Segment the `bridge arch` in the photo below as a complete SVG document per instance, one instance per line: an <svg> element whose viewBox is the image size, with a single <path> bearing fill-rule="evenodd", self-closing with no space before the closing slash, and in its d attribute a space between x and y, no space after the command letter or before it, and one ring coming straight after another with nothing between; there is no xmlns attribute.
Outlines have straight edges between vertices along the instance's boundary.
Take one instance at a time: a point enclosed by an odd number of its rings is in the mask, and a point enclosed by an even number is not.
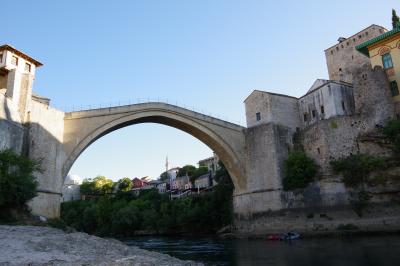
<svg viewBox="0 0 400 266"><path fill-rule="evenodd" d="M185 132L196 138L205 144L217 154L226 167L231 176L237 193L245 189L244 154L244 136L243 127L201 114L182 108L162 103L147 103L118 107L67 113L64 119L64 150L66 157L65 163L63 164L62 173L63 179L67 175L74 162L84 150L98 139L107 134L124 127L136 124L145 123L157 123L176 128Z"/></svg>

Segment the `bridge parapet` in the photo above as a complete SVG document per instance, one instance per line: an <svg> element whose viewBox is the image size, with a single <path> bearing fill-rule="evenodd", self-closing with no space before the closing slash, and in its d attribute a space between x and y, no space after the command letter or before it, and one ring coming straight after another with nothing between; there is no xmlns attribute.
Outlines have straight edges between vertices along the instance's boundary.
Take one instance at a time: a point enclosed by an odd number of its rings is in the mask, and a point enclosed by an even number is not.
<svg viewBox="0 0 400 266"><path fill-rule="evenodd" d="M158 108L166 110L170 110L174 112L177 112L201 119L205 121L215 123L229 127L233 129L242 130L246 128L242 126L210 115L208 115L195 111L180 106L162 102L145 102L147 103L128 104L130 105L113 106L100 108L90 109L68 112L65 113L65 119L76 119L89 117L94 116L114 114L118 113L129 112L137 110L141 110L149 108Z"/></svg>

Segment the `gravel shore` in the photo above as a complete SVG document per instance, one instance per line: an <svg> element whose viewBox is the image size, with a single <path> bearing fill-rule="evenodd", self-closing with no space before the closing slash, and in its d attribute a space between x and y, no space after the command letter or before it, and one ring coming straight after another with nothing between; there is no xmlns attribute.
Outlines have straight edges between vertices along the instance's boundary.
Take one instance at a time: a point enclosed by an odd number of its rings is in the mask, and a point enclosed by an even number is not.
<svg viewBox="0 0 400 266"><path fill-rule="evenodd" d="M166 265L170 266L175 265L203 265L200 263L179 260L168 255L144 250L136 247L128 246L117 240L111 239L105 239L79 232L71 233L66 233L61 230L48 227L30 226L8 226L0 225L0 265L64 265L133 265L137 266Z"/></svg>

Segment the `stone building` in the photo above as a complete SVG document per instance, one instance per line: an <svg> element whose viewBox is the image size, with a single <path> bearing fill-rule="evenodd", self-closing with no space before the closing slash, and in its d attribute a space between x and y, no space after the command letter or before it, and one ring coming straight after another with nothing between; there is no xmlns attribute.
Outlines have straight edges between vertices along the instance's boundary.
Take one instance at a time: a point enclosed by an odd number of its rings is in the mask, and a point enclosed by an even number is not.
<svg viewBox="0 0 400 266"><path fill-rule="evenodd" d="M254 90L244 101L246 114L247 127L254 127L263 124L274 123L279 124L285 121L285 125L295 130L301 126L299 115L298 99L294 97L285 95L267 92L258 90Z"/></svg>
<svg viewBox="0 0 400 266"><path fill-rule="evenodd" d="M392 98L395 103L397 116L400 117L400 96L399 92L400 76L400 24L398 23L392 30L384 33L376 37L357 46L356 48L361 54L365 55L365 58L369 58L371 63L372 67L379 67L383 68L387 76L390 83L390 90Z"/></svg>
<svg viewBox="0 0 400 266"><path fill-rule="evenodd" d="M349 83L353 83L353 73L359 66L369 62L366 57L359 53L355 48L356 46L361 44L378 36L387 31L384 27L374 24L347 38L341 37L338 39L338 43L332 46L325 50L326 61L330 80L343 81Z"/></svg>
<svg viewBox="0 0 400 266"><path fill-rule="evenodd" d="M352 84L346 83L342 81L337 81L318 79L304 96L300 97L298 101L300 119L302 123L302 128L306 127L320 120L327 119L337 116L354 114L355 108L354 101L353 88Z"/></svg>
<svg viewBox="0 0 400 266"><path fill-rule="evenodd" d="M28 99L38 100L37 97L32 97L32 87L35 76L36 68L42 66L41 63L22 52L8 45L2 45L0 48L0 92L3 92L17 107L22 122L26 122L26 117L29 107L27 106L29 103Z"/></svg>
<svg viewBox="0 0 400 266"><path fill-rule="evenodd" d="M9 45L1 45L0 51L0 149L8 148L12 148L15 152L27 155L31 158L42 159L42 164L45 170L40 175L40 181L37 190L38 196L29 202L29 206L38 214L49 217L53 217L59 215L59 208L62 197L61 189L65 179L59 170L62 164L60 160L54 161L54 158L64 158L62 147L64 121L64 112L56 109L49 106L49 99L33 94L32 89L37 69L42 66L42 63L23 52Z"/></svg>
<svg viewBox="0 0 400 266"><path fill-rule="evenodd" d="M208 174L205 174L196 178L194 185L194 188L198 189L202 189L209 188L217 184L213 179L211 175L211 173L206 173Z"/></svg>
<svg viewBox="0 0 400 266"><path fill-rule="evenodd" d="M309 156L313 158L321 167L321 174L326 175L331 174L329 164L332 159L339 158L355 153L364 152L383 155L388 151L377 146L358 141L359 136L375 130L378 125L382 125L389 119L394 118L394 104L397 96L391 97L394 89L390 90L387 76L381 66L382 61L371 61L357 50L356 46L366 41L370 43L382 39L381 35L395 34L377 25L372 25L347 39L341 38L340 43L333 46L325 51L329 73L330 80L317 79L305 95L300 98L257 90L253 91L245 100L247 128L259 127L273 123L289 130L293 133L297 132L299 137L297 140ZM398 49L393 49L393 58L397 58ZM343 72L341 78L335 70L341 68ZM393 47L398 43L391 42ZM373 70L372 65L378 67ZM295 143L288 142L289 146ZM395 76L391 76L394 81Z"/></svg>
<svg viewBox="0 0 400 266"><path fill-rule="evenodd" d="M199 161L199 163L198 161L199 167L207 167L208 169L211 173L214 176L216 172L219 168L219 163L218 165L219 159L218 157L214 152L213 156Z"/></svg>
<svg viewBox="0 0 400 266"><path fill-rule="evenodd" d="M185 176L176 177L172 182L172 189L183 190L183 189L187 189L191 188L190 180L189 176L185 175Z"/></svg>
<svg viewBox="0 0 400 266"><path fill-rule="evenodd" d="M386 28L376 25L372 25L348 38L339 37L339 43L325 50L326 59L330 80L321 79L317 79L305 95L299 98L290 96L257 90L254 90L244 101L245 104L247 127L254 127L263 124L273 123L277 124L281 124L289 128L293 131L297 131L305 128L319 121L341 116L350 116L356 114L356 106L354 92L354 87L352 83L358 70L364 65L371 66L371 64L367 57L357 51L356 46L379 36L383 33L387 32Z"/></svg>
<svg viewBox="0 0 400 266"><path fill-rule="evenodd" d="M65 202L69 201L78 200L81 198L80 190L80 186L82 183L82 178L76 175L68 175L65 179L62 189L62 201Z"/></svg>

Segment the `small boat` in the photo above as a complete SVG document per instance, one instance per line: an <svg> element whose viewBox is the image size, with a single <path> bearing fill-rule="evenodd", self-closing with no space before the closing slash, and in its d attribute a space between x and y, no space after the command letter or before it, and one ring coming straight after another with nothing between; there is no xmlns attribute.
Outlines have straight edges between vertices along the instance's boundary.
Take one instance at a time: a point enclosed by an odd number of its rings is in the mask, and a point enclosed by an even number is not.
<svg viewBox="0 0 400 266"><path fill-rule="evenodd" d="M279 235L268 235L267 238L267 240L271 240L269 241L276 240L280 240L281 238L281 236Z"/></svg>
<svg viewBox="0 0 400 266"><path fill-rule="evenodd" d="M280 240L289 241L293 240L297 240L300 239L300 234L296 232L290 232L283 234L280 238Z"/></svg>

